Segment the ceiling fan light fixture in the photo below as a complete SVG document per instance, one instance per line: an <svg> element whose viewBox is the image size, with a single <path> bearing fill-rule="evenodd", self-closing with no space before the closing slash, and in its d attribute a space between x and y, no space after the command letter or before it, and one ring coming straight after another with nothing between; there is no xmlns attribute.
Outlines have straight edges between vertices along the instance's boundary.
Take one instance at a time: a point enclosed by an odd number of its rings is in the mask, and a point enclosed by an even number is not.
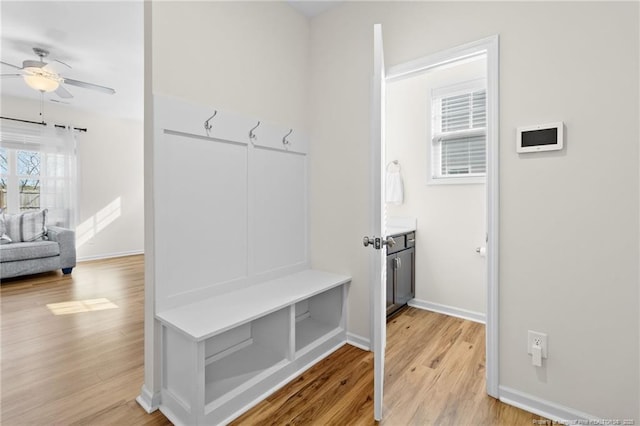
<svg viewBox="0 0 640 426"><path fill-rule="evenodd" d="M27 74L23 75L24 80L28 86L36 90L43 92L50 92L54 91L58 88L60 83L55 79L49 76L43 75L39 68L24 68L25 73Z"/></svg>

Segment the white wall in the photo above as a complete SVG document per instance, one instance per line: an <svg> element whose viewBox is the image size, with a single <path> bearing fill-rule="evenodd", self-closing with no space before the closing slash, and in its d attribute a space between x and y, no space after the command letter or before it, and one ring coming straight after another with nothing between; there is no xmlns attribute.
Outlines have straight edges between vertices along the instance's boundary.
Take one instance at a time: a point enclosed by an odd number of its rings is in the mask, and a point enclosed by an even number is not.
<svg viewBox="0 0 640 426"><path fill-rule="evenodd" d="M486 74L486 59L480 59L470 62L462 62L456 65L437 69L409 78L390 82L387 86L386 109L386 161L399 160L404 183L404 203L400 205L387 204L387 216L408 216L417 218L415 276L415 299L481 314L486 314L486 258L478 255L474 248L485 245L486 222L485 207L485 185L481 183L471 184L427 184L431 169L431 90L473 80L484 79Z"/></svg>
<svg viewBox="0 0 640 426"><path fill-rule="evenodd" d="M77 133L79 180L79 218L76 230L78 260L116 256L144 252L143 165L143 121L118 118L77 109L71 106L45 103L45 121L60 124L66 124L89 129L86 133ZM2 115L8 117L39 121L40 103L25 99L2 96Z"/></svg>
<svg viewBox="0 0 640 426"><path fill-rule="evenodd" d="M176 1L172 2L154 2L153 7L153 86L154 92L257 117L261 119L306 130L306 118L308 98L308 21L285 3L273 2L200 2Z"/></svg>
<svg viewBox="0 0 640 426"><path fill-rule="evenodd" d="M370 208L370 77L372 70L372 24L383 23L387 64L393 65L494 34L500 34L500 217L500 384L529 395L603 418L640 418L639 323L639 202L638 3L590 2L586 3L416 2L365 3L347 2L313 19L311 25L311 217L312 264L352 274L349 331L368 337L369 331L370 252L361 247L361 237L372 232ZM566 147L562 152L519 156L514 149L515 128L524 125L563 119L566 125ZM542 369L533 368L526 352L527 329L549 333L549 358Z"/></svg>

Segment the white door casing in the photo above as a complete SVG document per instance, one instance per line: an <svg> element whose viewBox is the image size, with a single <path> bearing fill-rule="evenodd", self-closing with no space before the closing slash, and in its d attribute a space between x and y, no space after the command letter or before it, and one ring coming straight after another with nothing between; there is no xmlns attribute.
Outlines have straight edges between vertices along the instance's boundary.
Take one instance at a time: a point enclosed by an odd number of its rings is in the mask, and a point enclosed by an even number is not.
<svg viewBox="0 0 640 426"><path fill-rule="evenodd" d="M384 131L385 77L382 32L381 24L375 24L374 29L374 65L372 85L371 130L371 142L372 160L371 164L372 182L372 228L374 236L384 237L383 209L382 194L384 183L382 179L382 173L384 162ZM374 366L374 420L382 420L383 408L384 367L386 338L386 311L385 307L386 295L386 266L384 249L374 250L372 258L373 330Z"/></svg>

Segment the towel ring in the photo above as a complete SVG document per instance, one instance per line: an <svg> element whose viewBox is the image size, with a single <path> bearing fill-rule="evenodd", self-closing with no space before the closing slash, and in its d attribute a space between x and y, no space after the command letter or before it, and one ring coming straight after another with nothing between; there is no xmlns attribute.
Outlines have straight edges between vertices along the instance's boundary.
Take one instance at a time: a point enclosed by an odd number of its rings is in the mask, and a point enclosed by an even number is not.
<svg viewBox="0 0 640 426"><path fill-rule="evenodd" d="M394 160L390 162L386 165L386 170L389 171L389 169L393 166L397 166L399 172L401 168L399 163L398 160Z"/></svg>

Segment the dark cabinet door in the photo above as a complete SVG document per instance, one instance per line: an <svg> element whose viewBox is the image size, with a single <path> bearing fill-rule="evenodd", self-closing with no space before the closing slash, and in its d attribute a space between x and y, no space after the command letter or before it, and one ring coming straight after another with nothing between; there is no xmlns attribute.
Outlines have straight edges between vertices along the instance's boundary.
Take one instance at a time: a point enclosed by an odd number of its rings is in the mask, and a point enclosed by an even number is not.
<svg viewBox="0 0 640 426"><path fill-rule="evenodd" d="M387 291L386 298L386 303L387 313L393 310L394 304L394 292L395 270L394 266L395 256L387 256L387 274L386 287Z"/></svg>
<svg viewBox="0 0 640 426"><path fill-rule="evenodd" d="M414 268L415 249L412 248L398 253L395 255L400 260L396 262L396 282L395 303L400 304L406 304L413 296Z"/></svg>

